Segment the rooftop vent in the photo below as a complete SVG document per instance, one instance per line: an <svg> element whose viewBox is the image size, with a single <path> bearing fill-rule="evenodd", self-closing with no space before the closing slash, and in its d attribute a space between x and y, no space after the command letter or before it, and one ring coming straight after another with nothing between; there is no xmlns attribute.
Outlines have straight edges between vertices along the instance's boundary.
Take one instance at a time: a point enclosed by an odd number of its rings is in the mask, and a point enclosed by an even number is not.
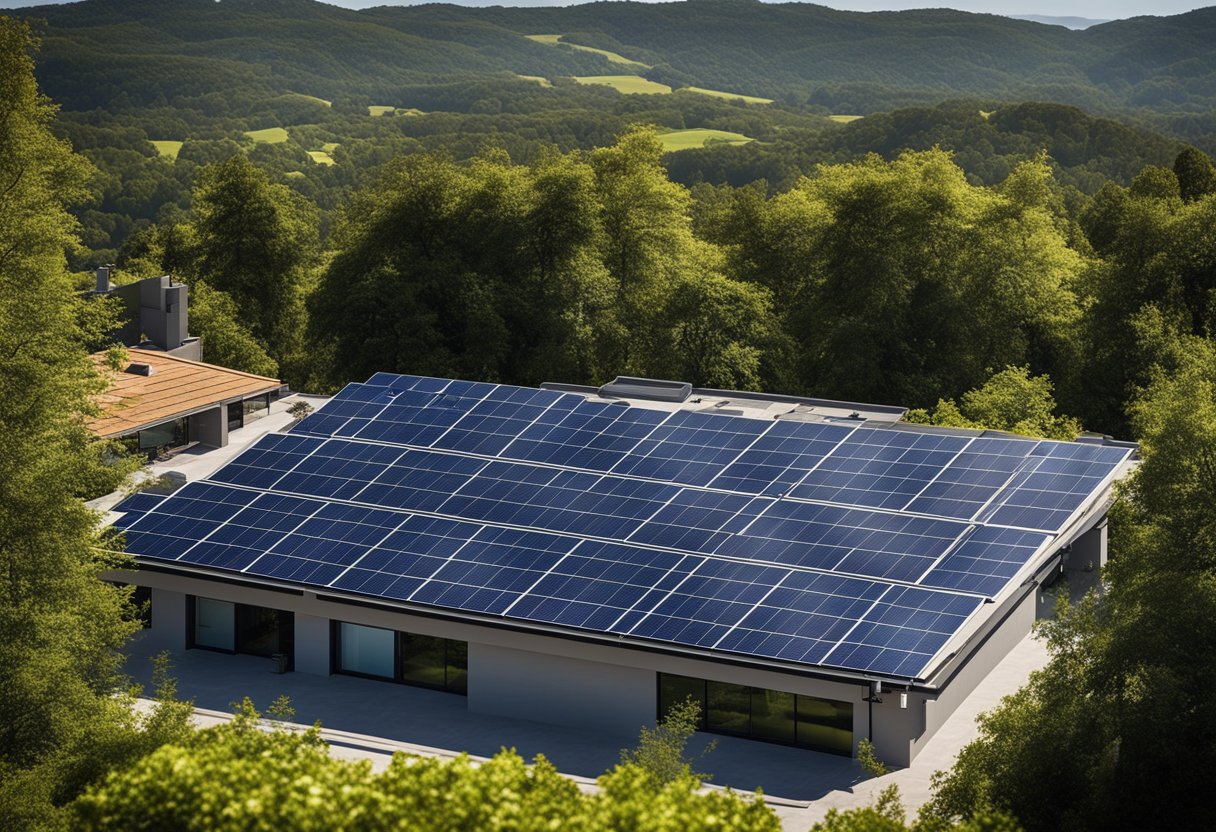
<svg viewBox="0 0 1216 832"><path fill-rule="evenodd" d="M604 396L648 400L665 402L684 403L692 393L691 383L619 376L614 381L599 388L599 395Z"/></svg>
<svg viewBox="0 0 1216 832"><path fill-rule="evenodd" d="M155 369L151 364L147 363L133 362L126 368L125 372L136 375L146 376L150 376L155 373Z"/></svg>

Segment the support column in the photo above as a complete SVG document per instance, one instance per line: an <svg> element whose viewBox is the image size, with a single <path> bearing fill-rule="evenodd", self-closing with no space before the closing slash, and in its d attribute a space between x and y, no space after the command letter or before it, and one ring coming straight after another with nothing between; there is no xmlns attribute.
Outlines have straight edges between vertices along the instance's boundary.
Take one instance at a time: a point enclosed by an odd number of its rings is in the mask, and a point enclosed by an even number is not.
<svg viewBox="0 0 1216 832"><path fill-rule="evenodd" d="M296 672L327 676L331 674L331 648L330 644L331 628L330 619L296 612L294 619L295 652L294 665Z"/></svg>

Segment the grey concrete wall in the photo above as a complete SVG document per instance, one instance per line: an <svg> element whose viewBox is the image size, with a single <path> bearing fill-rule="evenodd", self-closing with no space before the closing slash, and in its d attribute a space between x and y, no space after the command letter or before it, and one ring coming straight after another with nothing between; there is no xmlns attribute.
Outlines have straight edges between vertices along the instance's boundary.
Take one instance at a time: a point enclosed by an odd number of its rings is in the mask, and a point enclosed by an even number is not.
<svg viewBox="0 0 1216 832"><path fill-rule="evenodd" d="M153 587L151 600L152 618L152 627L144 632L143 637L158 650L167 650L171 652L180 652L185 649L187 617L186 612L186 593Z"/></svg>
<svg viewBox="0 0 1216 832"><path fill-rule="evenodd" d="M1063 563L1065 574L1070 576L1074 573L1095 574L1107 564L1108 532L1107 522L1104 518L1100 523L1073 541L1070 552L1065 555Z"/></svg>
<svg viewBox="0 0 1216 832"><path fill-rule="evenodd" d="M635 738L640 726L654 723L656 706L656 676L654 671L620 666L470 642L468 650L469 681L467 706L472 711L621 734L623 739Z"/></svg>
<svg viewBox="0 0 1216 832"><path fill-rule="evenodd" d="M888 766L905 767L910 765L916 754L932 734L926 732L926 698L923 694L907 693L907 708L901 708L901 696L899 690L887 689L879 697L882 701L873 704L873 722L871 738L878 758ZM864 703L862 707L865 711L862 718L867 720L869 703Z"/></svg>
<svg viewBox="0 0 1216 832"><path fill-rule="evenodd" d="M294 616L294 628L295 648L294 665L297 672L319 675L330 675L331 667L330 658L331 654L330 645L331 634L330 619L298 612Z"/></svg>
<svg viewBox="0 0 1216 832"><path fill-rule="evenodd" d="M226 409L225 405L221 405L189 417L190 438L203 444L218 447L225 447L228 443L228 425Z"/></svg>

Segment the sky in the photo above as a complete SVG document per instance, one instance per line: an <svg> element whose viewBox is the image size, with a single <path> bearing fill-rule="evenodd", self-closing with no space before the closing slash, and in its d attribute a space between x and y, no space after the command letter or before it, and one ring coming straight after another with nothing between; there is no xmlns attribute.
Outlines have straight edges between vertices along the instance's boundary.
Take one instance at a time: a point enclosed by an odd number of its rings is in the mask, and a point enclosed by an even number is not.
<svg viewBox="0 0 1216 832"><path fill-rule="evenodd" d="M1010 15L1072 16L1102 20L1118 19L1142 15L1170 15L1182 13L1211 4L1198 0L821 0L819 4L842 10L865 11L913 9L931 7L947 7L966 11ZM569 5L568 0L455 0L460 5L480 6L491 5L545 6L550 5ZM361 8L383 5L408 5L436 0L321 0L329 3L350 8ZM0 0L0 8L12 8L53 3L61 0Z"/></svg>

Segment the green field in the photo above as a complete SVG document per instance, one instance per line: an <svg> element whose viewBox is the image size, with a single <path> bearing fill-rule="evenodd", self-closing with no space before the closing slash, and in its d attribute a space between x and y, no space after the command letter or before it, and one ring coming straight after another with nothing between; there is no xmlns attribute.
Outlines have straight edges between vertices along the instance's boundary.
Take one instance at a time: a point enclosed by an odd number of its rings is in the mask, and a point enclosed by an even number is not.
<svg viewBox="0 0 1216 832"><path fill-rule="evenodd" d="M720 144L741 145L755 140L740 133L711 129L686 129L672 131L660 134L658 138L663 146L664 150L670 152L694 148L704 147L708 144Z"/></svg>
<svg viewBox="0 0 1216 832"><path fill-rule="evenodd" d="M292 93L287 93L287 96L304 100L320 104L326 107L332 107L332 103L331 101L314 96L294 92Z"/></svg>
<svg viewBox="0 0 1216 832"><path fill-rule="evenodd" d="M288 140L288 132L283 127L274 127L259 130L249 131L245 131L244 135L249 136L254 142L265 143L282 143Z"/></svg>
<svg viewBox="0 0 1216 832"><path fill-rule="evenodd" d="M301 171L289 171L284 174L285 178L295 179L299 179L306 178L306 174Z"/></svg>
<svg viewBox="0 0 1216 832"><path fill-rule="evenodd" d="M327 153L332 153L340 144L336 142L330 142L328 143L323 143L322 150Z"/></svg>
<svg viewBox="0 0 1216 832"><path fill-rule="evenodd" d="M576 50L600 55L613 63L632 68L643 69L651 69L650 65L629 59L617 53L606 50L560 41L561 35L528 35L527 38L536 42L557 47L564 46Z"/></svg>
<svg viewBox="0 0 1216 832"><path fill-rule="evenodd" d="M774 100L765 98L721 91L689 86L682 89L701 94L719 98L735 100L740 100L746 103L763 104L771 104Z"/></svg>
<svg viewBox="0 0 1216 832"><path fill-rule="evenodd" d="M539 76L515 74L517 78L524 80L532 81L540 84L540 86L548 88L553 86L551 81L547 78Z"/></svg>
<svg viewBox="0 0 1216 832"><path fill-rule="evenodd" d="M415 108L399 108L388 105L371 105L368 107L369 115L373 117L379 117L387 115L402 116L412 116L423 115L424 112Z"/></svg>
<svg viewBox="0 0 1216 832"><path fill-rule="evenodd" d="M986 111L980 110L979 113L983 119L988 120L995 111Z"/></svg>
<svg viewBox="0 0 1216 832"><path fill-rule="evenodd" d="M152 140L150 143L155 147L159 155L168 158L175 161L183 145L183 141L163 140Z"/></svg>
<svg viewBox="0 0 1216 832"><path fill-rule="evenodd" d="M848 123L863 118L863 116L857 115L837 115L836 114L829 116L829 119L838 123Z"/></svg>
<svg viewBox="0 0 1216 832"><path fill-rule="evenodd" d="M610 86L622 93L629 94L667 94L673 92L669 86L651 81L635 75L603 75L599 76L575 76L574 79L577 83L590 85L603 85Z"/></svg>
<svg viewBox="0 0 1216 832"><path fill-rule="evenodd" d="M327 151L307 151L307 153L314 163L320 164L326 166L333 166L335 163Z"/></svg>

